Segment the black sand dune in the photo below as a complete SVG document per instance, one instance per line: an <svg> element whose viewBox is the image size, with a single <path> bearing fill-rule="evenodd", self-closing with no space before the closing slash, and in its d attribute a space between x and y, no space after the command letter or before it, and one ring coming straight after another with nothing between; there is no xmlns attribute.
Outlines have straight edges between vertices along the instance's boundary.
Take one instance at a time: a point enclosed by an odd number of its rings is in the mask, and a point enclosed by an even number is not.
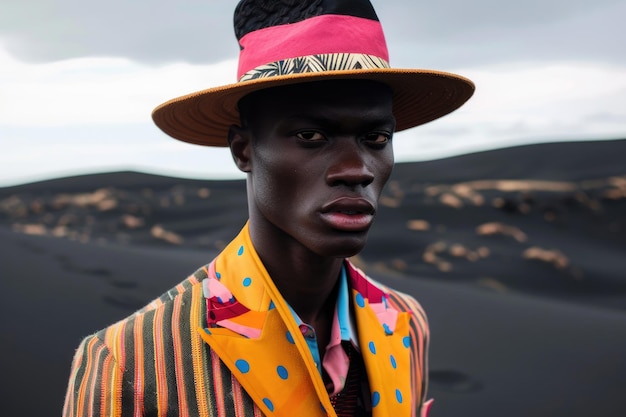
<svg viewBox="0 0 626 417"><path fill-rule="evenodd" d="M430 416L626 416L626 178L626 140L613 141L544 144L491 151L442 160L398 165L387 189L367 248L355 261L371 275L417 297L428 312L432 329L430 394L437 399ZM3 357L0 368L9 386L2 390L3 415L38 416L60 415L72 353L83 336L125 316L169 288L211 258L238 230L246 219L244 182L240 181L198 181L124 172L66 178L0 189L0 271L3 299L1 304Z"/></svg>

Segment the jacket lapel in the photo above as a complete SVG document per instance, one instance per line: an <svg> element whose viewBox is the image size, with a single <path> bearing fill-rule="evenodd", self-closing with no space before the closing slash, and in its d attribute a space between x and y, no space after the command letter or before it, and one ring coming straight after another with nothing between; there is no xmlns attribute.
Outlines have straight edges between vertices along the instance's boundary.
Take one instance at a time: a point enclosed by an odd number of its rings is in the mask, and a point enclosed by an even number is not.
<svg viewBox="0 0 626 417"><path fill-rule="evenodd" d="M351 282L351 290L357 326L360 349L366 367L371 395L373 417L400 416L412 416L412 399L410 359L409 314L405 312L399 312L387 305L387 295L366 278L361 272L348 265Z"/></svg>
<svg viewBox="0 0 626 417"><path fill-rule="evenodd" d="M303 416L310 417L335 416L327 391L307 345L288 306L269 277L251 243L246 225L242 231L209 267L208 282L203 282L207 306L209 327L200 330L201 337L216 352L264 414L276 416ZM409 315L386 307L385 294L360 272L347 263L360 347L367 370L374 417L411 416L411 388L409 338Z"/></svg>
<svg viewBox="0 0 626 417"><path fill-rule="evenodd" d="M296 323L288 306L269 277L251 243L247 226L242 231L215 260L210 266L208 280L215 280L210 285L203 283L209 312L208 323L214 322L218 327L208 327L200 331L201 336L219 356L260 409L267 415L291 417L295 415L309 417L336 416L321 377L306 343ZM224 293L225 289L233 296L225 301ZM211 310L218 314L211 318Z"/></svg>

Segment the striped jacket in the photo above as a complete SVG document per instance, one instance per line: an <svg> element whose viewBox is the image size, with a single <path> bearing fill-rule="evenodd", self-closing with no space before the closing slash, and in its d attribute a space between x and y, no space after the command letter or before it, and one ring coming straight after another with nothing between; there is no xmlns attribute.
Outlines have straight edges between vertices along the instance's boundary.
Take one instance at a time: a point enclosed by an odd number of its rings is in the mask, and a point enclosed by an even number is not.
<svg viewBox="0 0 626 417"><path fill-rule="evenodd" d="M280 416L335 416L333 409L324 411L328 398L311 407L295 412L293 401L288 407L269 408L255 396L257 392L272 390L275 385L268 375L251 382L228 362L229 349L227 344L220 345L220 339L211 340L211 329L207 329L207 303L202 283L210 274L210 267L206 266L136 313L84 339L77 350L73 361L63 413L64 417L137 417L142 416L227 417L275 415ZM409 350L406 363L411 368L402 370L411 392L395 399L411 410L403 415L426 415L428 406L423 406L426 392L428 330L426 318L420 306L412 297L385 288L388 303L399 312L409 312L408 335L404 340ZM355 316L359 331L379 325L370 311ZM366 360L367 375L371 385L380 373L377 368ZM385 407L373 407L373 417L391 416L392 410ZM372 281L347 263L351 275L355 275L373 285ZM288 352L272 350L270 345L263 355L289 356ZM390 382L386 376L379 384L384 389ZM361 340L361 346L367 346L367 340ZM234 337L225 337L226 343Z"/></svg>

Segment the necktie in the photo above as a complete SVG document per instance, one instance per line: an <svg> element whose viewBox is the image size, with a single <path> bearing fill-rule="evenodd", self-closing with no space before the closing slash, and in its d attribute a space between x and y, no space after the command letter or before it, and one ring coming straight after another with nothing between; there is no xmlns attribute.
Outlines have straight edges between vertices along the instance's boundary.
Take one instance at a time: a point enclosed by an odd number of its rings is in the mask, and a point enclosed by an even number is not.
<svg viewBox="0 0 626 417"><path fill-rule="evenodd" d="M338 417L364 417L371 416L371 411L367 411L363 400L364 394L367 390L366 375L363 359L350 342L342 342L342 346L346 350L350 363L345 385L343 390L331 398L331 402Z"/></svg>

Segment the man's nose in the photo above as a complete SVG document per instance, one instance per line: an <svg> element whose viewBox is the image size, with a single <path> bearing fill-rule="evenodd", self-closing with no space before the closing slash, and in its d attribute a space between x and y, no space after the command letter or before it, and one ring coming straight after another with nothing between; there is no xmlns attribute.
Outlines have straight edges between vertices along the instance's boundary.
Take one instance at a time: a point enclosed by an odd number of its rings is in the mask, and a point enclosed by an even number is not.
<svg viewBox="0 0 626 417"><path fill-rule="evenodd" d="M328 185L333 186L342 185L352 187L359 185L365 187L374 181L374 174L371 168L368 159L372 158L353 140L346 140L341 144L337 146L331 157L331 162L326 173L326 181Z"/></svg>

